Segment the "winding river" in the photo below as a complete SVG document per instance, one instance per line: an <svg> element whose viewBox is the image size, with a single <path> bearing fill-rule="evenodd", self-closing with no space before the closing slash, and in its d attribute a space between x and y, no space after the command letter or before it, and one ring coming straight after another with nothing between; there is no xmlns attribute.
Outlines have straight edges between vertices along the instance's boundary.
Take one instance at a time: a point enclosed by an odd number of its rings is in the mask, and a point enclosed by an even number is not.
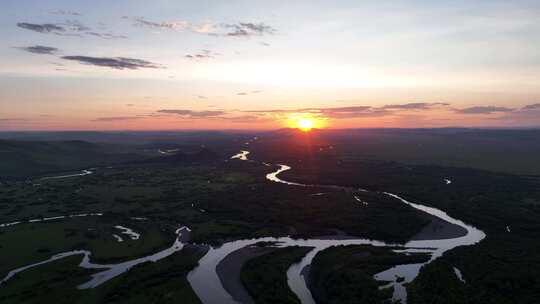
<svg viewBox="0 0 540 304"><path fill-rule="evenodd" d="M449 223L461 227L466 230L466 234L460 237L447 239L421 240L413 240L403 244L392 244L377 240L351 238L347 239L293 239L289 237L268 237L231 241L219 247L211 247L201 259L198 266L188 274L188 280L195 292L204 304L221 304L240 303L224 288L216 269L217 265L228 255L247 246L262 242L274 242L276 247L300 246L313 248L300 262L291 266L287 272L288 284L290 288L298 297L302 304L315 304L314 300L304 277L306 267L310 266L313 259L317 253L329 247L343 245L369 245L382 247L387 246L400 247L396 251L407 253L427 252L431 254L430 260L424 263L398 265L375 275L374 279L390 282L386 287L394 287L393 299L406 303L407 296L404 284L411 282L418 274L422 266L431 262L441 256L448 250L461 246L473 245L485 238L485 233L452 217L438 209L409 201L395 194L385 192L383 193L411 207L431 215ZM79 289L94 288L121 274L126 272L134 266L149 261L155 262L181 250L188 239L190 230L187 226L176 230L177 237L172 245L168 248L148 256L116 264L101 265L90 262L91 252L83 250L78 250L61 253L46 260L10 271L6 277L0 281L0 285L19 273L32 268L70 256L83 255L80 267L90 269L99 269L100 271L92 275L89 281L78 286ZM279 178L279 174L292 168L286 165L278 165L277 170L266 175L266 179L273 182L299 187L313 187L347 191L353 193L368 190L332 185L311 185L287 181ZM36 219L23 222L2 223L0 227L6 227L27 222L36 222L82 216L103 215L100 213L91 213ZM249 152L244 150L230 158L247 161ZM63 178L86 175L93 172L85 170L80 174L58 176L49 178ZM125 227L117 226L117 228L133 237L137 234ZM462 280L460 271L456 271L456 275ZM268 167L272 164L262 163Z"/></svg>
<svg viewBox="0 0 540 304"><path fill-rule="evenodd" d="M82 170L80 173L64 175L55 176L45 177L41 178L40 180L59 179L60 179L83 176L93 174L94 172L90 170Z"/></svg>
<svg viewBox="0 0 540 304"><path fill-rule="evenodd" d="M29 269L71 256L79 255L83 255L82 261L80 262L79 267L87 269L101 269L102 271L92 274L89 281L78 286L77 289L83 289L94 288L126 272L135 266L147 262L155 262L167 257L178 251L182 250L186 240L189 239L190 228L184 226L176 230L177 237L172 245L165 249L150 255L116 264L97 264L90 261L91 252L86 250L75 250L57 254L46 260L15 269L9 272L6 277L0 280L0 286L17 274Z"/></svg>
<svg viewBox="0 0 540 304"><path fill-rule="evenodd" d="M459 246L473 245L485 238L485 233L480 230L450 216L441 210L409 201L395 194L384 192L388 196L392 197L418 210L422 211L447 222L464 228L467 233L463 236L449 239L419 240L410 241L403 245L386 243L382 241L365 239L294 239L287 237L276 238L268 237L233 241L224 244L220 247L210 249L200 261L198 266L188 274L188 280L196 293L204 304L226 304L239 303L234 297L225 290L216 270L217 265L229 254L244 247L261 242L275 242L277 247L300 246L313 248L300 262L291 266L287 272L288 284L290 288L298 297L302 304L314 304L315 302L304 278L304 269L310 265L316 254L320 251L333 246L348 245L394 246L403 248L396 251L407 253L427 252L431 254L430 260L424 263L398 265L375 275L374 279L391 282L386 287L394 287L393 299L406 303L407 295L404 284L411 282L418 274L422 266L431 262L441 256L444 252ZM309 185L280 179L278 175L284 171L291 170L291 166L283 165L278 165L278 169L266 175L267 180L292 186L328 188L355 191L368 191L363 189L356 189L332 185ZM234 157L243 160L247 160L248 151L242 151Z"/></svg>

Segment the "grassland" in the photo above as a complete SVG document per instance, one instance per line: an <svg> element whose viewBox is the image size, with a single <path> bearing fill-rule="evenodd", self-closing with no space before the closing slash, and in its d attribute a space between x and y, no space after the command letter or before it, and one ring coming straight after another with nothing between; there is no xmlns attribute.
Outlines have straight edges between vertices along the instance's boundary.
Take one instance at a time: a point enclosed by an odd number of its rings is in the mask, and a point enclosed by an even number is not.
<svg viewBox="0 0 540 304"><path fill-rule="evenodd" d="M318 253L313 260L310 272L310 288L316 301L321 304L374 303L391 303L392 288L380 289L384 282L379 282L372 278L375 274L390 268L398 264L417 263L427 261L429 256L420 254L408 255L393 252L390 248L381 248L369 246L355 245L351 246L341 246L328 248Z"/></svg>
<svg viewBox="0 0 540 304"><path fill-rule="evenodd" d="M16 277L0 288L0 302L7 303L106 303L175 303L197 304L201 302L193 292L186 279L187 273L196 266L197 262L204 253L199 249L188 247L174 255L154 263L149 262L135 267L130 270L129 276L120 276L105 284L94 289L78 290L76 286L87 281L92 271L76 267L82 257L76 256L57 261L30 270Z"/></svg>
<svg viewBox="0 0 540 304"><path fill-rule="evenodd" d="M273 303L278 304L300 304L299 299L292 293L287 284L287 279L286 272L291 265L300 261L312 248L302 247L288 247L278 249L250 260L242 266L241 276L241 280L246 289L252 297L256 304L268 304Z"/></svg>
<svg viewBox="0 0 540 304"><path fill-rule="evenodd" d="M192 242L218 244L234 239L262 236L310 237L339 233L398 242L406 241L430 221L424 215L378 192L387 191L446 211L452 216L474 225L488 233L479 245L456 248L422 270L419 277L409 287L410 303L456 302L501 304L512 303L533 303L539 298L540 282L536 275L540 270L538 239L540 235L540 186L537 132L456 131L388 130L371 133L352 130L299 137L290 132L259 134L259 141L249 144L250 158L259 161L290 164L294 169L283 173L283 178L305 183L328 184L365 188L374 192L357 194L367 205L359 204L351 193L314 187L306 188L268 183L263 176L274 169L255 162L227 161L230 152L244 148L245 136L224 137L210 134L216 151L223 151L213 160L203 158L190 163L179 157L154 162L147 159L144 150L155 151L166 143L151 143L136 149L144 152L131 161L118 163L115 157L130 151L111 147L66 159L69 169L83 169L98 159L99 166L92 175L67 179L43 180L28 175L54 172L65 167L43 167L46 163L59 164L63 154L79 151L48 144L43 147L28 146L33 151L17 161L17 153L1 151L11 170L21 168L19 177L14 179L3 175L0 182L0 223L82 213L101 212L104 216L18 225L0 229L0 275L18 266L50 257L54 253L72 249L90 249L94 259L105 261L123 261L169 246L174 238L173 231L183 224L193 228ZM152 296L164 303L180 298L191 304L198 301L185 280L185 275L203 253L195 250L180 252L158 263L142 265L91 292L80 292L72 287L87 279L90 273L76 267L77 257L55 262L20 275L0 290L1 303L39 302L42 298L58 303L127 302L151 302ZM367 264L387 267L391 262L379 264L374 258L387 256L386 252L371 252L365 248L339 248L323 252L314 263L320 266L312 282L321 293L316 295L321 303L341 303L361 299L385 300L388 294L374 291L378 285L369 277L376 269L366 268ZM118 243L112 236L118 223L141 233L141 239ZM167 143L166 147L197 151L206 141L190 133L185 142ZM460 268L467 284L457 281L451 267ZM278 265L285 265L291 255L285 254L273 257ZM42 156L42 151L49 151L56 156ZM147 221L136 221L132 217L146 217ZM77 157L93 161L78 163ZM102 158L104 151L115 156ZM251 277L255 286L259 281Z"/></svg>

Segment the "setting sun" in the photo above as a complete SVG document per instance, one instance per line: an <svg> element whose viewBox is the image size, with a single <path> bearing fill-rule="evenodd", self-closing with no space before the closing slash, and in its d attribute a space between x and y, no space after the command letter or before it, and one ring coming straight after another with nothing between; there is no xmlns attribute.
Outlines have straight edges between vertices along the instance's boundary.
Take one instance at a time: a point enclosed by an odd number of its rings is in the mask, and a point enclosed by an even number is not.
<svg viewBox="0 0 540 304"><path fill-rule="evenodd" d="M313 129L320 129L325 127L327 123L327 118L323 117L316 116L311 113L290 113L286 119L286 123L289 128L295 128L305 132L311 131Z"/></svg>
<svg viewBox="0 0 540 304"><path fill-rule="evenodd" d="M313 120L309 119L300 119L298 122L298 128L303 131L309 131L314 127L314 123Z"/></svg>

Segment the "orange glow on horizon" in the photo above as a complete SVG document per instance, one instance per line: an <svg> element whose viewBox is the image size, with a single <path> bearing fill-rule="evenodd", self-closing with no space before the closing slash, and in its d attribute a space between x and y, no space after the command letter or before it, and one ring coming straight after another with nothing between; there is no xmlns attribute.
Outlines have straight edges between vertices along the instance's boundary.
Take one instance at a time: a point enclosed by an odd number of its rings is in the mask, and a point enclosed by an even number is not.
<svg viewBox="0 0 540 304"><path fill-rule="evenodd" d="M300 119L298 122L298 128L302 131L306 132L310 131L313 127L314 126L314 122L310 119Z"/></svg>
<svg viewBox="0 0 540 304"><path fill-rule="evenodd" d="M310 113L292 113L288 115L286 122L287 126L291 128L295 128L305 132L308 132L315 128L319 129L326 127L326 118L316 116Z"/></svg>

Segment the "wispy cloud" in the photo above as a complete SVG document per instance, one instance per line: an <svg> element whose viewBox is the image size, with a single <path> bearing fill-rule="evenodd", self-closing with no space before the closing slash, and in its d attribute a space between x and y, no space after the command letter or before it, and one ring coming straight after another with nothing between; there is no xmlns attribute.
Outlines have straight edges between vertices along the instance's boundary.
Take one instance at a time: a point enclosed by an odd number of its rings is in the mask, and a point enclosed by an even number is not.
<svg viewBox="0 0 540 304"><path fill-rule="evenodd" d="M91 28L87 26L76 20L67 20L66 22L61 24L56 24L58 25L62 25L65 29L69 31L80 32L90 31L92 29Z"/></svg>
<svg viewBox="0 0 540 304"><path fill-rule="evenodd" d="M261 116L255 115L240 115L238 116L222 117L221 119L229 121L233 123L259 123L272 121L272 119L268 117Z"/></svg>
<svg viewBox="0 0 540 304"><path fill-rule="evenodd" d="M62 23L49 23L41 24L21 22L22 23L16 23L18 27L40 33L45 34L53 34L61 36L83 37L84 36L92 37L96 37L104 39L123 39L128 38L124 35L120 35L107 32L101 32L93 30L91 27L85 25L79 21L75 20L68 20Z"/></svg>
<svg viewBox="0 0 540 304"><path fill-rule="evenodd" d="M39 45L34 45L36 46L20 47L15 47L18 49L23 50L27 52L38 54L43 54L52 55L58 52L60 50L59 49L52 47L45 46Z"/></svg>
<svg viewBox="0 0 540 304"><path fill-rule="evenodd" d="M158 113L167 114L174 114L182 117L189 118L201 118L216 117L221 116L228 113L227 112L218 110L194 111L192 110L178 109L163 109L157 111Z"/></svg>
<svg viewBox="0 0 540 304"><path fill-rule="evenodd" d="M142 116L118 116L114 117L102 117L91 120L91 121L96 122L109 122L124 121L135 120L143 118Z"/></svg>
<svg viewBox="0 0 540 304"><path fill-rule="evenodd" d="M194 24L190 22L181 20L179 21L151 21L146 19L142 17L134 17L124 16L123 19L131 20L134 26L139 27L155 29L159 29L179 31L185 31L203 34L207 34L215 32L216 25L212 23L208 22L203 23L199 24Z"/></svg>
<svg viewBox="0 0 540 304"><path fill-rule="evenodd" d="M0 118L0 122L10 122L23 121L27 121L27 119L19 118Z"/></svg>
<svg viewBox="0 0 540 304"><path fill-rule="evenodd" d="M408 103L406 104L398 104L386 105L381 108L386 109L394 109L413 110L424 110L433 108L439 106L449 106L449 104L447 103Z"/></svg>
<svg viewBox="0 0 540 304"><path fill-rule="evenodd" d="M97 37L105 39L127 39L128 37L124 35L113 34L111 33L106 33L94 32L90 31L85 33L86 35L91 36Z"/></svg>
<svg viewBox="0 0 540 304"><path fill-rule="evenodd" d="M262 92L261 90L251 90L253 91L245 92L239 92L235 95L242 96L246 96L252 94L258 94Z"/></svg>
<svg viewBox="0 0 540 304"><path fill-rule="evenodd" d="M457 113L464 114L491 114L498 113L511 112L515 109L505 107L491 106L473 106L475 107L471 107L460 109L455 109L453 110Z"/></svg>
<svg viewBox="0 0 540 304"><path fill-rule="evenodd" d="M189 59L199 60L210 59L214 58L220 54L216 53L213 53L212 51L205 49L203 50L200 51L202 52L191 54L186 54L185 57Z"/></svg>
<svg viewBox="0 0 540 304"><path fill-rule="evenodd" d="M134 26L155 29L170 30L184 32L189 32L215 36L232 37L245 37L271 35L275 34L277 30L271 26L263 23L242 22L236 23L222 23L204 22L198 24L183 20L169 21L152 21L148 20L143 17L134 17L124 16L123 19L131 20Z"/></svg>
<svg viewBox="0 0 540 304"><path fill-rule="evenodd" d="M224 34L225 36L242 37L256 36L271 35L275 34L277 30L271 26L267 25L263 23L249 23L241 22L234 24L222 24L222 28L223 27L229 30Z"/></svg>
<svg viewBox="0 0 540 304"><path fill-rule="evenodd" d="M52 24L48 23L44 24L38 24L22 22L21 23L17 23L17 26L21 28L41 33L44 33L65 32L65 28L56 24Z"/></svg>
<svg viewBox="0 0 540 304"><path fill-rule="evenodd" d="M510 112L505 112L502 116L494 117L493 120L497 120L509 122L515 122L522 125L529 125L540 126L540 104L536 103L538 104L533 104L527 105L521 108Z"/></svg>
<svg viewBox="0 0 540 304"><path fill-rule="evenodd" d="M428 111L439 106L446 106L449 104L443 103L409 103L405 104L396 104L377 107L359 105L355 106L337 107L314 107L310 108L288 109L259 110L245 111L243 112L254 113L260 113L264 115L287 115L293 113L303 113L327 118L338 119L364 118L375 117L380 117L393 115L408 111Z"/></svg>
<svg viewBox="0 0 540 304"><path fill-rule="evenodd" d="M525 106L521 109L525 110L533 110L540 109L540 103L535 103L537 104L533 104Z"/></svg>
<svg viewBox="0 0 540 304"><path fill-rule="evenodd" d="M74 11L64 10L59 9L61 10L57 10L49 11L49 14L56 15L66 15L77 16L81 16L82 14L78 12Z"/></svg>
<svg viewBox="0 0 540 304"><path fill-rule="evenodd" d="M134 70L142 68L150 68L154 69L163 67L155 63L140 59L129 58L123 57L101 57L79 56L64 56L60 58L67 60L76 61L82 64L92 65L96 66L105 67L121 70L126 69Z"/></svg>

